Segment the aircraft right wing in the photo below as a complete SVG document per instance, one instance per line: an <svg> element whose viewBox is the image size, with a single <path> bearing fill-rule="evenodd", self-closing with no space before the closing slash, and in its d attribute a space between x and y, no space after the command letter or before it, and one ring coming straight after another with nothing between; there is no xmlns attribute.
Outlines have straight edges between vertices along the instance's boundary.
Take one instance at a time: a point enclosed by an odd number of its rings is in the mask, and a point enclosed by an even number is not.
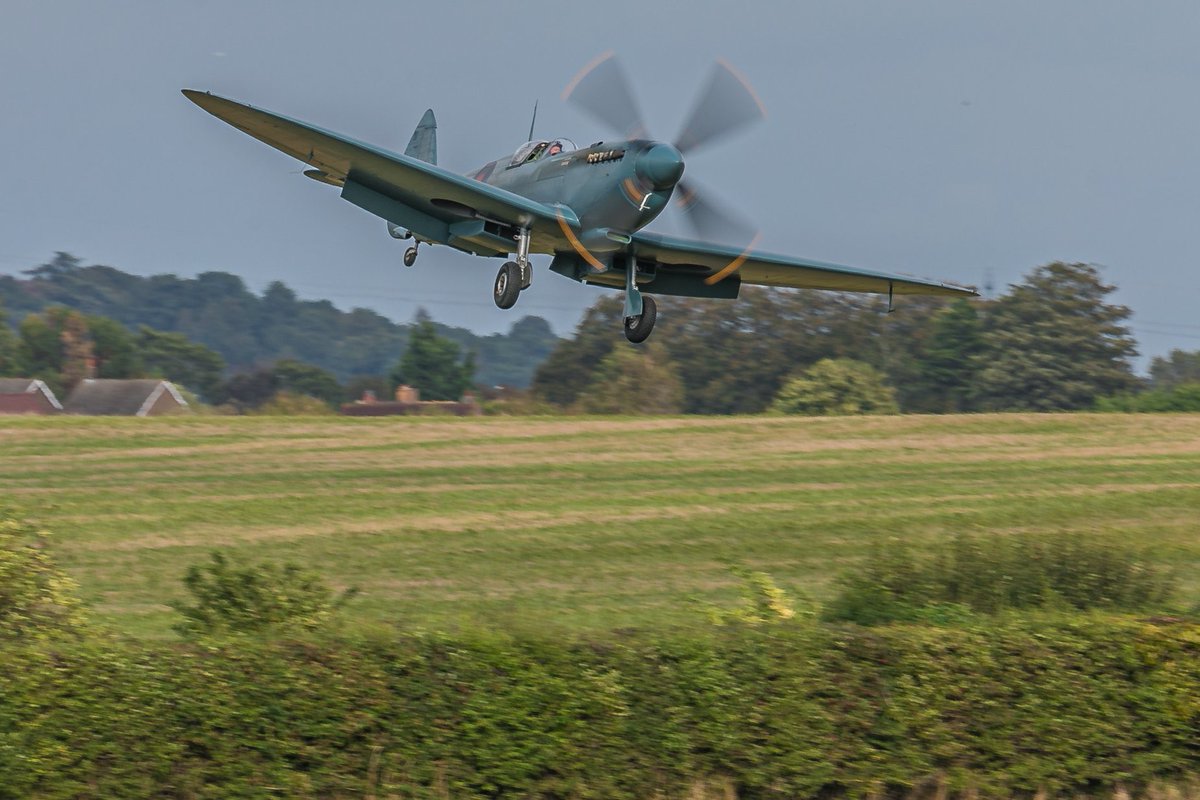
<svg viewBox="0 0 1200 800"><path fill-rule="evenodd" d="M978 296L978 292L973 288L911 276L874 271L823 262L699 242L641 231L632 236L631 250L638 258L652 261L667 269L685 270L694 274L709 286L715 286L727 278L735 276L743 283L771 286L889 294L913 294L955 296Z"/></svg>

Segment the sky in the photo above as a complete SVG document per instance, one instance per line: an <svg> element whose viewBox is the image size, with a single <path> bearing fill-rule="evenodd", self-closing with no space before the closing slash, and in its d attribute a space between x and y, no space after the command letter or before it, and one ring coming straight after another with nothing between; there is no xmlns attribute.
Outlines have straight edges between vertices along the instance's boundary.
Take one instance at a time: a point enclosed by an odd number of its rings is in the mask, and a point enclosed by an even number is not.
<svg viewBox="0 0 1200 800"><path fill-rule="evenodd" d="M653 134L672 140L716 58L724 58L747 77L768 111L765 122L688 157L687 175L756 224L766 251L992 287L997 294L1039 265L1058 260L1094 263L1134 313L1131 324L1142 353L1138 367L1173 348L1200 350L1200 274L1194 254L1200 239L1200 5L1192 0L1143 4L1099 0L739 2L397 2L306 2L5 0L0 18L0 274L17 274L62 252L137 274L233 272L257 292L279 279L305 298L370 308L404 322L423 306L439 321L486 333L506 330L525 313L543 316L564 336L602 291L548 272L548 256L535 256L535 283L510 312L495 308L490 292L497 262L443 248L424 248L416 268L400 264L406 243L390 239L383 221L339 199L337 190L302 177L303 166L205 113L179 94L181 88L205 89L401 152L426 107L437 113L440 164L461 173L514 150L527 136L533 102L539 101L537 134L593 142L610 133L560 98L565 85L589 60L610 49L625 63ZM650 229L687 231L666 215Z"/></svg>

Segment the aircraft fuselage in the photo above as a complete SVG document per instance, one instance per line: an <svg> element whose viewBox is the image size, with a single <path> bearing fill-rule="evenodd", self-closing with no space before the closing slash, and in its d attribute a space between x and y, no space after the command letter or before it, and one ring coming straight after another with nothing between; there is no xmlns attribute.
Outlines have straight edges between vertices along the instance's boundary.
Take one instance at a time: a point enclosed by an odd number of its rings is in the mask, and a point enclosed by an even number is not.
<svg viewBox="0 0 1200 800"><path fill-rule="evenodd" d="M672 145L641 139L612 142L599 142L588 147L554 154L536 154L532 160L518 160L508 157L490 162L467 176L546 204L567 206L576 214L584 231L599 230L631 233L644 227L656 218L666 206L683 171L683 160Z"/></svg>

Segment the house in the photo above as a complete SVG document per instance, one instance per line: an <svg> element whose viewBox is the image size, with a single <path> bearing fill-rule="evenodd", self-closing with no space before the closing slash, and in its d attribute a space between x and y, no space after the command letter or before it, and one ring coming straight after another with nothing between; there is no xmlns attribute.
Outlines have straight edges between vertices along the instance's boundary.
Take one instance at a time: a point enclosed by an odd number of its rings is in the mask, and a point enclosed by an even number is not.
<svg viewBox="0 0 1200 800"><path fill-rule="evenodd" d="M159 379L94 379L88 378L81 381L69 395L64 405L65 413L85 415L155 416L190 409L187 402L172 383Z"/></svg>
<svg viewBox="0 0 1200 800"><path fill-rule="evenodd" d="M25 378L0 378L0 414L53 414L63 412L63 407L49 387L42 380Z"/></svg>

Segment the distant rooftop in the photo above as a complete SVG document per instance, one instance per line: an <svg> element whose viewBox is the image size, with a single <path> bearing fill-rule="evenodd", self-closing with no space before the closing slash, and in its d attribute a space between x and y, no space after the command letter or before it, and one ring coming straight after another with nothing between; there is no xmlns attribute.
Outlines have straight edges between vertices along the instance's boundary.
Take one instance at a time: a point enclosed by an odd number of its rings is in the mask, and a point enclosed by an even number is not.
<svg viewBox="0 0 1200 800"><path fill-rule="evenodd" d="M157 379L85 379L79 383L66 400L65 411L70 414L144 416L162 412L168 408L187 408L188 404L171 383Z"/></svg>

